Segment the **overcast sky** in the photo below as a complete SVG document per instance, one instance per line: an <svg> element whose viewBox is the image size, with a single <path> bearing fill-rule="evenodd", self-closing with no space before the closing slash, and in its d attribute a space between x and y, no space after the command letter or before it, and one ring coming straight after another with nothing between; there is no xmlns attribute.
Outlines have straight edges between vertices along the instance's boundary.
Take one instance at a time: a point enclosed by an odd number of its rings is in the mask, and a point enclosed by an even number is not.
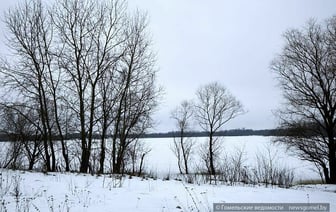
<svg viewBox="0 0 336 212"><path fill-rule="evenodd" d="M170 111L184 100L194 99L196 90L202 85L212 82L217 81L226 87L236 98L242 102L247 113L229 122L223 129L242 128L262 129L276 127L277 121L272 112L277 109L282 101L281 92L277 85L274 74L269 70L270 63L277 53L280 53L283 43L282 35L288 28L302 28L310 17L322 21L336 14L336 0L211 0L207 1L201 0L129 0L129 7L134 8L139 8L148 12L150 19L149 27L153 41L153 49L157 52L158 82L165 90L165 94L155 117L158 124L154 131L169 131L174 130L174 124L170 117ZM1 16L3 21L3 12L17 1L6 1L1 3ZM4 43L4 26L1 22L0 47L1 53L5 52Z"/></svg>
<svg viewBox="0 0 336 212"><path fill-rule="evenodd" d="M154 46L158 53L158 64L160 68L159 77L159 83L165 87L166 93L164 100L156 116L161 122L158 129L162 131L174 129L173 123L169 118L169 112L184 99L195 99L195 93L199 86L215 81L219 81L235 96L240 100L248 112L230 122L224 127L225 129L238 128L264 129L276 127L277 121L271 112L278 108L283 100L274 74L269 70L270 63L277 53L280 53L283 43L282 35L287 29L295 27L302 27L309 18L315 18L321 21L336 14L336 0L223 0L171 0L167 1L149 0L133 0L129 3L149 12L150 20L150 26L153 36Z"/></svg>

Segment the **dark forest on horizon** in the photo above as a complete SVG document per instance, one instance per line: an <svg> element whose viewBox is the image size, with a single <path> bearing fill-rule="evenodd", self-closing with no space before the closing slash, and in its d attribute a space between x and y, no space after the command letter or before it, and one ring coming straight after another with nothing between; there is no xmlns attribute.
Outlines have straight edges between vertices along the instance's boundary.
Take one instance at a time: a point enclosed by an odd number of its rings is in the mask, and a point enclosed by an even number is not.
<svg viewBox="0 0 336 212"><path fill-rule="evenodd" d="M229 130L225 130L215 133L215 136L282 136L287 135L286 130L278 129L265 129L261 130L245 129L231 129ZM139 136L141 137L139 138L171 138L178 137L180 136L180 132L176 131L172 131L168 132L148 133ZM186 137L206 137L208 136L208 132L200 131L192 131L188 132L185 132L184 135ZM11 134L10 134L0 133L0 141L8 141L15 140L15 136L17 135ZM80 134L70 134L66 136L67 140L78 139L79 139ZM97 134L93 138L99 139L101 136ZM135 136L130 136L133 137L138 137L139 135L133 135ZM55 140L57 140L57 136L54 136ZM112 138L112 135L108 136Z"/></svg>

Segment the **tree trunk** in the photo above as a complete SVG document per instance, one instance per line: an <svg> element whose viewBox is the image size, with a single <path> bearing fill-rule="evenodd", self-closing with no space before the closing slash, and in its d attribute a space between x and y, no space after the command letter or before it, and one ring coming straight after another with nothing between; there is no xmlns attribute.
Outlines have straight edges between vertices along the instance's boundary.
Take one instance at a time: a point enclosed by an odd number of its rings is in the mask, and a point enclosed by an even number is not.
<svg viewBox="0 0 336 212"><path fill-rule="evenodd" d="M81 162L80 171L82 173L87 173L89 166L89 159L90 155L88 150L86 148L82 150Z"/></svg>
<svg viewBox="0 0 336 212"><path fill-rule="evenodd" d="M105 137L106 137L105 133L106 135L105 131L107 130L103 129L101 141L101 145L100 160L100 164L99 173L102 174L104 173L104 169L105 153L106 150L105 145Z"/></svg>
<svg viewBox="0 0 336 212"><path fill-rule="evenodd" d="M62 150L62 154L65 162L65 171L68 172L70 171L70 165L67 147L66 146L64 137L61 126L59 119L58 111L57 100L56 95L53 95L54 106L55 114L55 120L58 131L60 138Z"/></svg>
<svg viewBox="0 0 336 212"><path fill-rule="evenodd" d="M122 146L120 146L120 148L118 152L117 160L116 162L115 171L113 171L113 173L120 174L122 173L122 170L123 166L122 168L124 157L124 147Z"/></svg>
<svg viewBox="0 0 336 212"><path fill-rule="evenodd" d="M323 172L325 181L325 183L329 184L330 183L329 170L326 166L322 165Z"/></svg>
<svg viewBox="0 0 336 212"><path fill-rule="evenodd" d="M62 134L61 138L62 136L61 141L62 149L62 153L65 163L65 171L68 172L70 171L70 166L69 157L67 152L67 148Z"/></svg>
<svg viewBox="0 0 336 212"><path fill-rule="evenodd" d="M42 98L41 91L40 86L41 88L41 83L39 83L39 110L41 118L42 128L42 132L43 144L45 156L46 170L44 171L51 171L51 167L48 143L48 137L47 128L46 124L45 115Z"/></svg>
<svg viewBox="0 0 336 212"><path fill-rule="evenodd" d="M82 89L81 78L79 81L79 94L80 112L79 110L80 119L81 131L80 129L81 139L81 146L82 150L81 157L80 172L83 173L87 173L89 165L89 160L88 147L86 139L85 119L84 97L84 91L80 89ZM80 77L80 73L78 70L78 74Z"/></svg>
<svg viewBox="0 0 336 212"><path fill-rule="evenodd" d="M49 144L51 151L51 158L52 162L51 171L54 172L56 171L56 160L55 151L53 146L53 142L51 136L52 135L47 136L49 137Z"/></svg>
<svg viewBox="0 0 336 212"><path fill-rule="evenodd" d="M143 164L144 162L144 158L146 154L144 152L141 157L140 165L139 170L138 177L140 177L142 173Z"/></svg>
<svg viewBox="0 0 336 212"><path fill-rule="evenodd" d="M181 130L180 138L180 142L182 150L182 151L184 162L185 170L185 174L189 174L188 167L187 155L185 154L187 154L185 148L183 140L184 138L184 132L182 128Z"/></svg>
<svg viewBox="0 0 336 212"><path fill-rule="evenodd" d="M330 178L328 183L332 184L336 184L336 152L335 142L334 138L331 138L329 141L330 145L329 146L329 162Z"/></svg>
<svg viewBox="0 0 336 212"><path fill-rule="evenodd" d="M87 168L89 167L89 163L91 152L91 148L93 137L93 128L94 124L95 106L95 95L96 83L95 81L92 85L91 92L90 113L89 126L89 128L87 132L88 136L86 152L86 156L85 160L87 160L87 162L84 162L87 164ZM93 169L92 171L94 171Z"/></svg>
<svg viewBox="0 0 336 212"><path fill-rule="evenodd" d="M213 154L213 133L214 132L210 131L209 142L209 162L210 168L209 172L210 170L210 175L214 175L216 174L215 171L214 163Z"/></svg>
<svg viewBox="0 0 336 212"><path fill-rule="evenodd" d="M112 141L112 173L115 173L116 168L115 164L116 166L116 141L117 143L115 136L112 137L114 137Z"/></svg>

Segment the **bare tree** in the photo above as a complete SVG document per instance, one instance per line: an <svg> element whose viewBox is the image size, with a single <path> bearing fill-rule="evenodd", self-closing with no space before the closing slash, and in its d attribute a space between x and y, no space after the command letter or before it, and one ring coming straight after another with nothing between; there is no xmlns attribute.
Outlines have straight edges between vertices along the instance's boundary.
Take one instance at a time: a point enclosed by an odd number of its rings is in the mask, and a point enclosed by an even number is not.
<svg viewBox="0 0 336 212"><path fill-rule="evenodd" d="M214 150L218 148L218 146L216 143L217 139L214 138L216 132L223 127L223 125L232 119L244 112L242 104L233 96L229 93L227 89L216 82L205 85L199 88L196 94L197 96L196 111L195 115L201 128L208 133L209 137L208 146L208 164L207 165L209 174L214 175L216 174L216 170L214 162ZM217 147L214 148L215 144Z"/></svg>
<svg viewBox="0 0 336 212"><path fill-rule="evenodd" d="M98 131L97 125L100 117L98 108L102 106L99 98L102 86L99 85L102 79L107 76L105 73L114 68L116 62L122 54L119 46L122 42L120 34L123 28L124 23L122 22L126 15L124 2L118 0L98 3L94 1L59 0L55 6L56 9L53 15L53 22L56 26L59 43L61 43L59 55L59 67L66 72L64 78L68 81L67 88L68 95L67 102L74 112L78 116L81 145L82 150L80 172L87 172L89 167L89 163L93 137L94 133Z"/></svg>
<svg viewBox="0 0 336 212"><path fill-rule="evenodd" d="M113 134L112 145L113 170L120 173L128 146L142 134L152 125L151 115L157 105L157 99L161 91L156 86L155 54L151 51L151 44L147 31L147 16L137 11L133 16L128 14L126 1L122 0L103 1L98 3L93 0L86 1L70 0L57 0L53 6L46 8L41 1L34 1L30 0L7 13L5 21L9 30L8 43L15 56L12 63L2 57L0 65L1 82L8 91L8 98L3 97L1 105L7 106L13 103L12 96L17 96L21 105L26 105L28 109L36 108L38 119L30 122L37 130L43 141L43 155L45 160L47 171L56 171L55 139L60 139L66 171L70 170L70 161L68 148L64 141L72 133L79 133L81 150L80 157L80 172L88 172L90 165L90 158L93 141L97 133L101 135L100 151L99 157L99 171L103 174L106 148L106 139L109 134Z"/></svg>
<svg viewBox="0 0 336 212"><path fill-rule="evenodd" d="M137 11L134 16L129 18L124 36L127 36L125 49L123 57L121 57L119 73L117 78L118 92L117 102L114 112L113 132L112 145L112 161L114 174L123 172L123 164L127 150L132 142L136 141L153 123L151 116L155 109L158 103L158 98L161 93L160 89L156 87L155 81L156 79L155 61L155 56L151 49L151 41L147 34L147 15Z"/></svg>
<svg viewBox="0 0 336 212"><path fill-rule="evenodd" d="M336 17L332 17L323 24L319 24L314 20L310 20L303 29L296 29L288 30L284 35L285 45L280 55L275 58L271 66L272 70L276 73L282 89L286 103L286 107L279 111L279 116L281 121L280 128L290 129L291 135L276 140L287 144L289 148L297 152L298 157L318 165L323 170L325 182L336 184L336 142L335 138L336 134L335 128L336 124L336 31Z"/></svg>
<svg viewBox="0 0 336 212"><path fill-rule="evenodd" d="M151 148L147 146L139 139L136 140L130 144L130 146L127 151L127 159L129 159L131 164L131 174L134 175L137 173L137 176L141 176L143 171L145 158L151 150Z"/></svg>
<svg viewBox="0 0 336 212"><path fill-rule="evenodd" d="M20 96L22 102L26 105L37 108L41 125L39 134L43 135L44 151L47 171L56 171L56 159L54 145L52 141L53 129L53 123L55 119L52 109L55 102L51 101L51 85L56 82L54 78L54 73L52 69L52 64L53 58L51 52L51 45L53 38L53 29L48 14L40 1L26 1L26 2L7 12L5 18L5 22L9 33L7 37L8 41L8 46L12 51L17 59L10 63L3 60L1 67L1 71L4 75L3 82L7 89L11 89L10 96L15 92Z"/></svg>
<svg viewBox="0 0 336 212"><path fill-rule="evenodd" d="M190 138L186 137L186 132L191 129L189 129L191 124L191 119L193 116L194 106L192 102L190 101L183 101L178 107L173 110L171 114L171 118L175 120L176 126L177 126L178 134L177 139L175 136L174 139L174 143L172 147L171 146L172 150L177 158L178 162L178 165L180 173L183 174L181 173L189 174L189 163L192 152L193 147L194 145L194 141Z"/></svg>
<svg viewBox="0 0 336 212"><path fill-rule="evenodd" d="M41 154L42 143L41 136L37 127L34 125L39 117L37 114L36 110L27 107L23 105L2 105L0 109L1 118L0 131L1 132L6 135L10 142L10 147L7 151L7 157L5 157L4 167L14 168L21 168L25 167L25 161L28 161L28 170L33 170L35 163L41 158L42 152Z"/></svg>
<svg viewBox="0 0 336 212"><path fill-rule="evenodd" d="M101 102L99 107L100 111L100 118L98 118L100 125L101 142L100 144L99 167L99 173L104 173L104 167L106 156L106 151L107 147L106 144L106 140L108 136L109 131L115 120L113 119L114 115L114 110L116 106L118 97L118 90L116 89L117 85L115 85L116 81L112 79L115 77L115 72L114 68L106 72L105 75L99 83L100 88Z"/></svg>

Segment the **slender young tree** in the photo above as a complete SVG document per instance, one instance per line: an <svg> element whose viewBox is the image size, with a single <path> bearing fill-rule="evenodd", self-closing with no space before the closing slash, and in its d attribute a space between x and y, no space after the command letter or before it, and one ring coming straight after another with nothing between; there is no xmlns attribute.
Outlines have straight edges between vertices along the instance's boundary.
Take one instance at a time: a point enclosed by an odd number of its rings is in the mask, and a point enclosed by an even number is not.
<svg viewBox="0 0 336 212"><path fill-rule="evenodd" d="M216 152L218 145L217 140L214 136L216 132L224 126L227 122L236 117L244 112L242 104L233 96L229 92L225 87L216 82L205 85L199 88L196 94L197 95L197 99L195 111L196 118L201 128L208 133L209 138L208 145L208 158L206 161L209 174L214 175L216 174L216 169L215 162Z"/></svg>
<svg viewBox="0 0 336 212"><path fill-rule="evenodd" d="M194 107L193 102L189 101L183 101L180 105L171 112L171 118L174 119L176 126L177 126L178 134L177 138L174 137L174 143L172 149L172 150L177 158L178 162L178 166L181 174L186 173L184 174L189 174L189 164L191 155L194 144L193 140L185 135L188 130L190 130L190 127L194 113Z"/></svg>

